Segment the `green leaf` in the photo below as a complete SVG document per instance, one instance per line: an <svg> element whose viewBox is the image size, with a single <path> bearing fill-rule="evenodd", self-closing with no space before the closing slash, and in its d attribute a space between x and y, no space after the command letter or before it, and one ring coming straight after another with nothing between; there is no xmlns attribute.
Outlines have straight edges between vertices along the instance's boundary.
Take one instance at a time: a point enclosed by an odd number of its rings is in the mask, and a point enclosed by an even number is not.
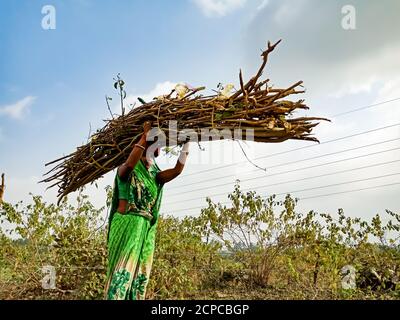
<svg viewBox="0 0 400 320"><path fill-rule="evenodd" d="M223 114L223 118L227 118L231 116L232 116L233 112L228 110L229 111L224 111Z"/></svg>
<svg viewBox="0 0 400 320"><path fill-rule="evenodd" d="M142 98L138 97L137 99L143 104L147 104L146 103Z"/></svg>

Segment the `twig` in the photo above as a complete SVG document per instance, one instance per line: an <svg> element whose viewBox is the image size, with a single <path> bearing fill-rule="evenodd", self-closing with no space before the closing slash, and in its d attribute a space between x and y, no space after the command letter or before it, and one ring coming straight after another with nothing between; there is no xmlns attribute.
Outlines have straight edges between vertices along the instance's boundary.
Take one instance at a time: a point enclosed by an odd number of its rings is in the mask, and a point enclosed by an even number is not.
<svg viewBox="0 0 400 320"><path fill-rule="evenodd" d="M265 168L263 168L257 165L249 159L241 144L240 145L240 141L238 140L236 140L246 158L249 162L251 164L255 167L265 172L267 172L267 169Z"/></svg>
<svg viewBox="0 0 400 320"><path fill-rule="evenodd" d="M110 98L106 95L105 97L107 106L111 116L114 121L114 116L112 112L109 104L109 100Z"/></svg>

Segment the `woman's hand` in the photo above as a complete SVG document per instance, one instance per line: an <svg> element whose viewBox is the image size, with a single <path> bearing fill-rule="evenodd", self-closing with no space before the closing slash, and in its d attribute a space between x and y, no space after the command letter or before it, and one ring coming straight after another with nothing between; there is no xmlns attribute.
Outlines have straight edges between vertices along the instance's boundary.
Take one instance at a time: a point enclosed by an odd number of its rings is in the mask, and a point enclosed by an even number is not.
<svg viewBox="0 0 400 320"><path fill-rule="evenodd" d="M186 141L188 142L184 142L186 143L184 144L182 149L181 152L185 152L188 153L189 147L189 141Z"/></svg>
<svg viewBox="0 0 400 320"><path fill-rule="evenodd" d="M151 129L152 127L151 121L146 121L143 125L143 132L146 136Z"/></svg>
<svg viewBox="0 0 400 320"><path fill-rule="evenodd" d="M150 131L152 127L152 123L149 121L145 121L143 125L143 133L139 141L138 140L138 144L144 146L144 147L147 146L147 136Z"/></svg>
<svg viewBox="0 0 400 320"><path fill-rule="evenodd" d="M178 158L177 162L174 168L169 169L162 171L159 172L156 177L157 181L162 185L174 179L178 176L180 175L184 168L188 154L190 153L188 152L189 146L189 142L186 142L183 146L181 153Z"/></svg>

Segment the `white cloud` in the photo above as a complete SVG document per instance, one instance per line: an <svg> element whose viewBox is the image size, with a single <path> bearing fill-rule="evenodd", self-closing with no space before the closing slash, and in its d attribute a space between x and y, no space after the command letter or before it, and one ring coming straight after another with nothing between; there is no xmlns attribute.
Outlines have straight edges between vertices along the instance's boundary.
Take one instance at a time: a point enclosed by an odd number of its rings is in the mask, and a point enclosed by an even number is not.
<svg viewBox="0 0 400 320"><path fill-rule="evenodd" d="M269 2L266 8L256 11L252 21L248 23L243 46L248 64L243 67L246 74L258 68L260 61L254 54L270 40L284 39L272 55L265 78L271 78L277 87L289 85L297 80L304 80L307 92L303 97L312 109L306 115L328 116L333 122L323 122L312 132L323 142L394 124L400 120L400 102L396 101L339 117L333 115L400 97L399 57L400 49L399 37L389 30L398 30L400 22L395 13L400 10L400 1L385 0L385 7L359 0L351 1L357 11L357 29L350 31L341 28L341 9L347 0L328 1L308 0L281 0ZM281 155L256 163L260 165L274 166L294 161L346 150L350 151L291 165L294 169L321 164L326 165L275 176L265 179L267 184L277 183L346 170L352 171L313 179L270 186L265 194L285 192L335 184L398 172L398 162L366 168L362 167L399 159L399 150L379 153L400 146L399 141L387 141L399 137L400 128L397 126L327 144L321 144L303 151ZM348 215L369 217L387 208L395 211L399 209L394 193L399 191L399 186L373 189L375 190L341 194L301 201L299 209L303 211L313 210L333 213L341 206ZM294 193L301 198L398 182L398 176ZM276 154L308 144L295 141L274 145L262 144L257 148L261 155ZM261 173L252 173L260 177L257 181L251 180L247 185L256 190L263 179ZM269 173L287 171L286 167L271 168ZM328 164L330 162L352 158L352 160ZM372 147L354 149L375 143ZM360 157L375 152L375 155ZM373 15L374 21L368 20Z"/></svg>
<svg viewBox="0 0 400 320"><path fill-rule="evenodd" d="M247 0L193 0L195 3L202 11L207 17L216 17L214 16L220 17L224 16L244 6Z"/></svg>
<svg viewBox="0 0 400 320"><path fill-rule="evenodd" d="M282 25L288 23L288 21L292 21L301 11L300 9L302 4L302 2L298 1L296 1L296 3L291 2L289 3L283 3L274 14L274 21L276 24L280 24Z"/></svg>
<svg viewBox="0 0 400 320"><path fill-rule="evenodd" d="M386 123L395 123L399 122L400 118L400 101L396 100L386 104L381 105L371 109L371 117L375 118L379 118ZM374 102L375 103L380 103L384 101L388 101L400 98L400 77L396 77L386 81L378 93L378 96ZM398 136L400 136L400 128L397 128Z"/></svg>
<svg viewBox="0 0 400 320"><path fill-rule="evenodd" d="M394 78L391 80L386 82L383 87L379 90L379 97L376 102L380 102L380 99L385 98L385 100L387 100L396 99L400 97L400 77L396 77L398 78Z"/></svg>
<svg viewBox="0 0 400 320"><path fill-rule="evenodd" d="M248 26L244 47L247 55L250 67L255 69L259 64L259 60L254 58L254 52L264 47L267 40L283 39L282 43L271 57L269 76L273 79L276 84L285 85L298 79L304 80L306 87L319 94L325 96L330 95L338 98L346 96L364 93L371 94L377 84L393 79L397 76L400 63L398 58L400 50L400 42L396 34L387 30L397 30L399 26L399 21L394 13L400 9L400 2L393 0L387 0L384 7L372 3L367 5L365 1L357 0L353 1L357 11L357 29L352 32L342 29L341 24L342 15L340 10L347 1L341 0L336 2L312 0L300 0L296 1L283 0L279 1L269 1L268 8L258 11ZM374 16L377 23L367 23L369 16ZM328 81L323 77L328 77Z"/></svg>
<svg viewBox="0 0 400 320"><path fill-rule="evenodd" d="M358 59L342 63L340 74L342 83L341 86L335 86L338 90L332 95L336 97L341 97L349 94L368 93L373 89L375 84L385 83L384 92L379 93L381 94L387 93L388 89L392 90L398 88L398 83L394 88L389 88L389 86L394 86L396 78L396 71L400 67L400 63L398 57L400 50L400 44L393 44L386 48L382 49L373 55L367 55ZM338 75L332 69L332 75ZM384 100L388 100L392 98L384 98Z"/></svg>
<svg viewBox="0 0 400 320"><path fill-rule="evenodd" d="M262 1L257 8L257 10L261 10L265 8L269 3L269 0L262 0Z"/></svg>
<svg viewBox="0 0 400 320"><path fill-rule="evenodd" d="M141 104L138 100L138 97L142 98L144 101L148 102L152 101L155 97L162 95L169 94L174 87L175 87L177 83L169 81L164 81L166 82L157 83L156 85L150 92L141 94L131 94L126 97L125 102L125 106L133 105L137 106ZM121 110L120 109L120 105L116 105L113 109L114 113L120 114Z"/></svg>
<svg viewBox="0 0 400 320"><path fill-rule="evenodd" d="M36 99L37 98L32 96L28 96L13 104L0 107L0 115L5 115L15 119L20 119L24 117L29 111L29 107L33 104Z"/></svg>

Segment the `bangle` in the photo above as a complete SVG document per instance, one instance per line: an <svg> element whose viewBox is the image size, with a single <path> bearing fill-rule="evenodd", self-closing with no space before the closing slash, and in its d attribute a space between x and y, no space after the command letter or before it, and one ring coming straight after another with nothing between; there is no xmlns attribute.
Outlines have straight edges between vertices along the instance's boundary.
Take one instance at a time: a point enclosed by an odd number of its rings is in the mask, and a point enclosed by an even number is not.
<svg viewBox="0 0 400 320"><path fill-rule="evenodd" d="M136 144L133 146L141 148L143 150L145 150L145 147L141 145L137 144Z"/></svg>

